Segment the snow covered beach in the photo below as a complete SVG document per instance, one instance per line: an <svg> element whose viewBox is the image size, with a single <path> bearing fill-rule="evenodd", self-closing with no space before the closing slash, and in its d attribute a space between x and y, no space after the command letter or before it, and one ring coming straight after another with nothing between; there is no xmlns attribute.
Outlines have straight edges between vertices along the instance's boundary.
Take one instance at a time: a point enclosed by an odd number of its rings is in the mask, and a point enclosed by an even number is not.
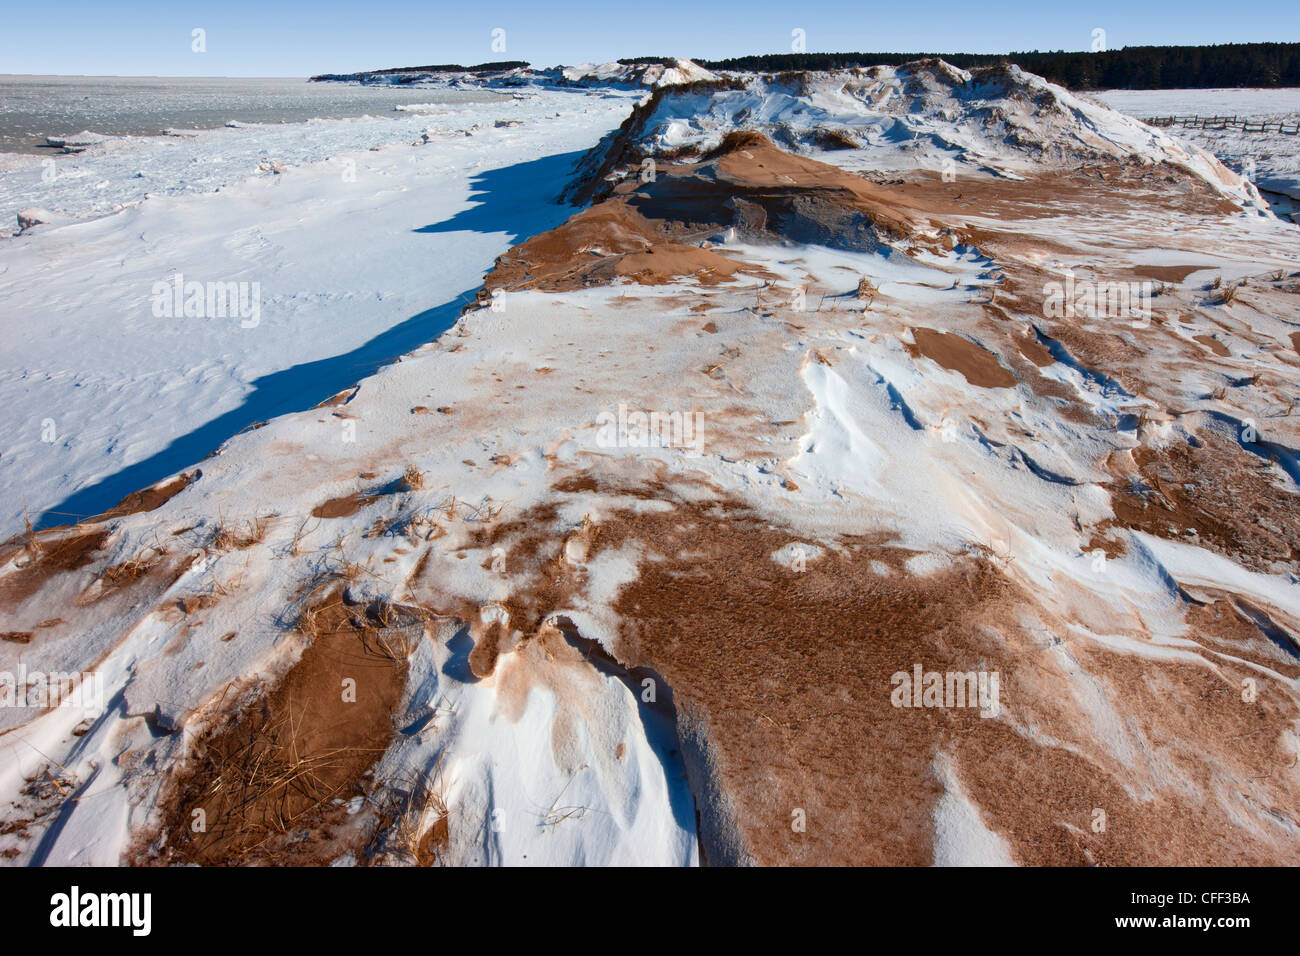
<svg viewBox="0 0 1300 956"><path fill-rule="evenodd" d="M426 91L424 111L374 118L215 130L174 138L112 141L76 156L7 157L13 168L0 181L0 210L12 224L18 209L43 206L66 224L0 240L0 312L10 319L0 374L0 399L10 408L0 482L7 489L0 533L13 534L25 523L63 523L108 509L122 496L199 460L243 427L327 399L381 364L431 339L449 326L476 291L492 261L518 239L558 224L566 213L554 203L578 154L621 121L630 105L625 96L554 92L489 103L435 105ZM243 328L239 316L158 316L153 308L155 284L179 276L190 282L257 283L261 307L256 327ZM51 162L53 180L41 178Z"/></svg>
<svg viewBox="0 0 1300 956"><path fill-rule="evenodd" d="M10 539L0 556L1 668L79 675L102 705L2 710L4 854L35 863L1043 863L1296 862L1300 529L1295 528L1298 230L1270 214L1253 188L1201 149L1010 68L963 72L933 60L895 69L717 80L656 92L628 118L629 100L539 90L577 104L562 150L535 158L563 114L356 153L356 183L338 160L265 171L213 194L168 196L89 222L36 228L4 244L2 280L48 281L65 343L84 342L71 323L104 292L104 268L136 276L110 313L135 308L134 344L156 335L155 268L189 236L172 222L203 223L182 279L202 278L219 236L221 276L262 282L261 312L205 322L201 355L269 329L295 394L317 371L297 361L311 339L337 334L291 290L337 289L326 305L361 316L374 289L402 296L485 233L458 280L423 293L449 309L401 341L403 360L351 380L224 442L217 454L156 462L160 482L100 519ZM272 321L272 306L304 317L301 338ZM574 207L521 203L563 191ZM305 795L283 784L307 773L317 782ZM512 164L465 170L500 151Z"/></svg>

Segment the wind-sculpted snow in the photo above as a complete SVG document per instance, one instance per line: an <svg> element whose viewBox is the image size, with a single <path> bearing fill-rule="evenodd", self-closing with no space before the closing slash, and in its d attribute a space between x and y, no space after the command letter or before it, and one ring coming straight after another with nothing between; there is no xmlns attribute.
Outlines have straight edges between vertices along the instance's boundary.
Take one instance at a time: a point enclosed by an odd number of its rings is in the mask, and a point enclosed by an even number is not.
<svg viewBox="0 0 1300 956"><path fill-rule="evenodd" d="M716 148L727 133L741 128L760 132L784 148L799 152L828 150L838 165L857 170L923 168L954 175L980 169L1013 179L1046 166L1073 166L1091 160L1115 160L1144 167L1165 163L1184 169L1240 201L1258 201L1258 195L1205 150L1010 65L963 71L935 59L894 68L884 66L829 73L727 74L721 79L660 88L611 142L615 149L634 150L644 157L667 157ZM609 153L611 143L597 151Z"/></svg>
<svg viewBox="0 0 1300 956"><path fill-rule="evenodd" d="M6 711L3 850L21 862L1129 864L1300 863L1300 533L1295 518L1300 267L1296 227L1266 214L1236 178L1196 153L1009 70L969 74L925 64L853 78L745 78L653 97L579 164L573 190L584 208L502 254L453 328L323 404L237 435L179 479L96 520L12 538L0 555L1 668L83 673L105 696L100 715L66 707ZM851 150L777 132L876 97L856 115L933 128L931 143L968 143L951 177L859 122ZM326 696L357 676L380 696L392 728ZM328 647L349 648L364 676L326 664ZM307 800L282 782L311 772ZM285 714L327 714L286 732Z"/></svg>

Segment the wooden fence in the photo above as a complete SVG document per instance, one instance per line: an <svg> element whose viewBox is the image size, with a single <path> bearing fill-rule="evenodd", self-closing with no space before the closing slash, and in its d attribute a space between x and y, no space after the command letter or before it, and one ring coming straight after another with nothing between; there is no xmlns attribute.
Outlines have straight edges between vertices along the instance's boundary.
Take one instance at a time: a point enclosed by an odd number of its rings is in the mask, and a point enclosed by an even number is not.
<svg viewBox="0 0 1300 956"><path fill-rule="evenodd" d="M1290 135L1300 134L1300 121L1293 123L1273 121L1242 119L1237 116L1206 116L1192 115L1182 116L1153 117L1145 120L1148 125L1159 127L1177 127L1210 130L1226 130L1231 129L1255 133L1278 133Z"/></svg>

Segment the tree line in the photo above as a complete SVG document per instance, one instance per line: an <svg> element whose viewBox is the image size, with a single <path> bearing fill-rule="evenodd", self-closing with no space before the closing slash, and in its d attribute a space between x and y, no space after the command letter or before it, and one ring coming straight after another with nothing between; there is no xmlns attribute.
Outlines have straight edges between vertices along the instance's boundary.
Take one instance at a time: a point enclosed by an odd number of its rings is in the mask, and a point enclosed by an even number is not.
<svg viewBox="0 0 1300 956"><path fill-rule="evenodd" d="M1200 46L1135 46L1100 52L1043 51L1034 50L1001 54L865 53L794 53L750 55L720 60L695 60L709 70L777 72L792 70L833 70L881 64L895 66L917 59L938 57L962 69L1010 63L1071 89L1156 89L1243 87L1300 87L1300 43L1243 43ZM637 57L619 62L656 62L665 58Z"/></svg>

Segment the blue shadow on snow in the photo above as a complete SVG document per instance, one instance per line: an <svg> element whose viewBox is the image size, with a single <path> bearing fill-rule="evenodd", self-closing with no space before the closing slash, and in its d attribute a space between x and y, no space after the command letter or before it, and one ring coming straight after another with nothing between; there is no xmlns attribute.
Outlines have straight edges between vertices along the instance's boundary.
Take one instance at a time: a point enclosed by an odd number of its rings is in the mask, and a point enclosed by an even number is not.
<svg viewBox="0 0 1300 956"><path fill-rule="evenodd" d="M463 307L473 301L477 286L438 306L427 309L389 328L350 352L301 364L257 378L242 405L177 438L159 452L74 493L41 514L36 529L69 523L106 512L133 491L141 490L201 461L238 433L255 424L286 414L304 411L358 383L384 365L434 339L454 325ZM583 150L549 156L479 173L470 180L476 204L444 221L417 228L415 233L432 234L460 232L505 233L510 245L559 225L571 214L571 208L554 202Z"/></svg>

